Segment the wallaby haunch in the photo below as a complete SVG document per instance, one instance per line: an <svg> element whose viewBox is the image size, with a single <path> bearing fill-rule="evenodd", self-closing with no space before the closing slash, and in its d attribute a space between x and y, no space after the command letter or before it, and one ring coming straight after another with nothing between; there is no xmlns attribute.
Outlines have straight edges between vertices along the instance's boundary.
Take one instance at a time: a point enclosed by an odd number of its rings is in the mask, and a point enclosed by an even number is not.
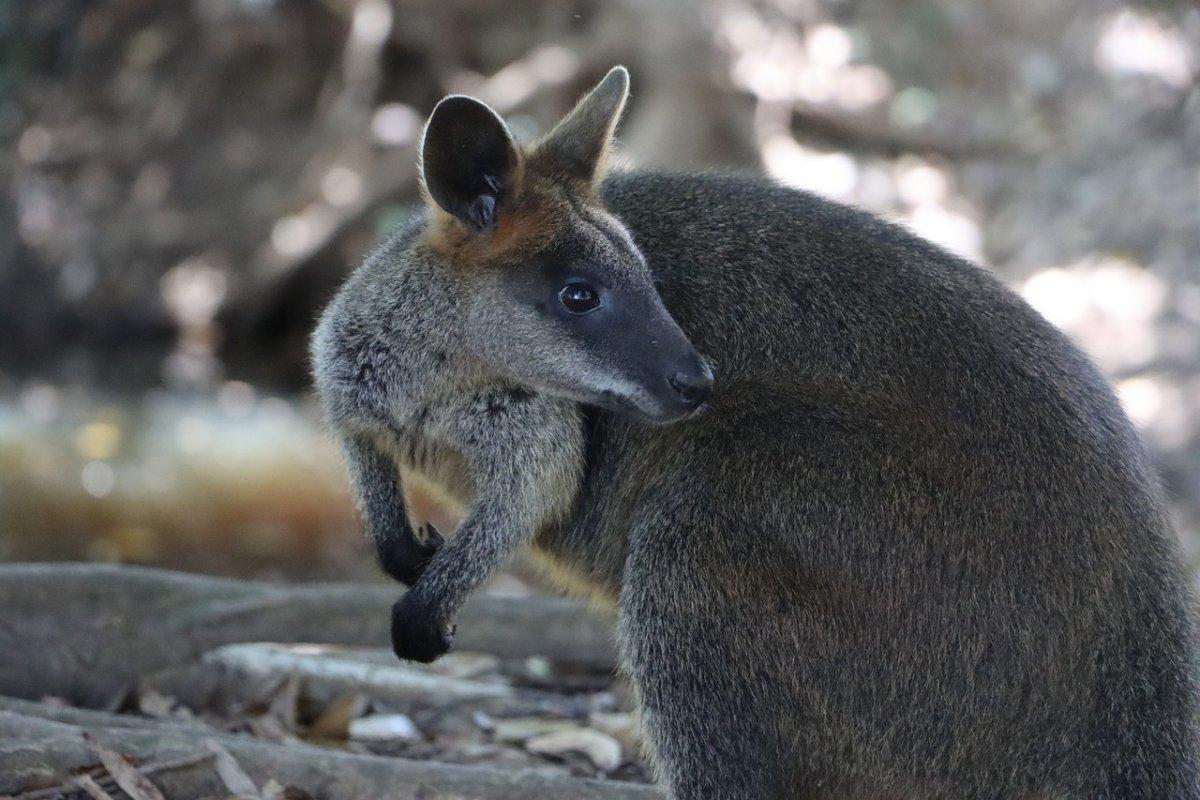
<svg viewBox="0 0 1200 800"><path fill-rule="evenodd" d="M436 106L423 134L422 171L428 210L363 263L326 311L313 341L316 383L332 425L341 437L363 513L386 571L411 587L393 610L393 642L399 657L429 662L450 648L454 615L469 592L528 541L569 584L617 604L622 661L637 687L653 762L675 800L765 798L1125 799L1200 799L1191 608L1176 543L1140 444L1103 377L1069 341L988 273L867 214L753 178L604 172L604 160L627 95L628 75L618 67L542 140L522 150L496 114L477 100L453 95ZM406 514L398 467L424 473L469 510L454 537L414 533Z"/></svg>

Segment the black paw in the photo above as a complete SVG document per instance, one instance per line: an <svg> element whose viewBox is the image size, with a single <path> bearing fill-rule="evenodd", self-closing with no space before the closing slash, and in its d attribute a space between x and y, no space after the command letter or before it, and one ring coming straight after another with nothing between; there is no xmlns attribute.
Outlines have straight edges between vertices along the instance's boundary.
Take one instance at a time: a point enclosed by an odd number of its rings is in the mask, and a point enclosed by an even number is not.
<svg viewBox="0 0 1200 800"><path fill-rule="evenodd" d="M453 643L454 626L442 620L426 606L409 595L397 601L392 610L392 640L394 652L401 659L429 663L449 651Z"/></svg>
<svg viewBox="0 0 1200 800"><path fill-rule="evenodd" d="M382 539L377 548L378 560L383 570L394 579L407 586L413 585L420 577L428 564L444 544L444 539L432 524L427 524L420 529L425 534L422 540L409 533L403 540Z"/></svg>

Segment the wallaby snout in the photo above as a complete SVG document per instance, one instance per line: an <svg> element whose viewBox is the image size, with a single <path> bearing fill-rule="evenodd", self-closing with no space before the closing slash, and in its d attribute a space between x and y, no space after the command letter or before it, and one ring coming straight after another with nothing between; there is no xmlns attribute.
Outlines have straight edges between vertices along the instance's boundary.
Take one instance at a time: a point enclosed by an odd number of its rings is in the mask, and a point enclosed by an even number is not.
<svg viewBox="0 0 1200 800"><path fill-rule="evenodd" d="M682 368L671 374L668 378L668 384L675 392L677 398L688 410L695 410L708 398L712 390L714 378L711 368L697 359L696 365Z"/></svg>
<svg viewBox="0 0 1200 800"><path fill-rule="evenodd" d="M715 381L713 371L706 361L683 339L686 349L682 355L663 358L653 354L643 361L640 379L601 392L598 404L622 412L630 412L651 423L665 424L681 420L698 410L711 395Z"/></svg>
<svg viewBox="0 0 1200 800"><path fill-rule="evenodd" d="M616 371L623 377L608 385L599 404L619 411L630 412L650 423L667 424L689 416L703 405L712 393L714 382L713 371L707 360L701 355L663 304L655 289L647 283L636 283L624 293L629 307L607 322L604 334L594 338L603 345L594 349L597 361Z"/></svg>

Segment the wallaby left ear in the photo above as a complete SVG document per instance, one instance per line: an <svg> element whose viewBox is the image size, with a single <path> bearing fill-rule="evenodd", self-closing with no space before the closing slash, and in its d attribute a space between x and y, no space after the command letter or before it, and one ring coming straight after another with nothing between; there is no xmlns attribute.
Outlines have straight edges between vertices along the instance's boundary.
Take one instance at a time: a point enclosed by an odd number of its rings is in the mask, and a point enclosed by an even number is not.
<svg viewBox="0 0 1200 800"><path fill-rule="evenodd" d="M535 146L538 158L550 161L556 169L571 178L582 181L591 186L602 178L605 164L617 124L625 107L629 92L629 73L623 66L613 68L589 94Z"/></svg>
<svg viewBox="0 0 1200 800"><path fill-rule="evenodd" d="M495 228L502 207L515 196L519 188L522 164L521 155L507 127L499 115L484 103L466 96L454 95L442 99L434 109L424 129L420 150L422 182L429 199L478 233L489 232Z"/></svg>

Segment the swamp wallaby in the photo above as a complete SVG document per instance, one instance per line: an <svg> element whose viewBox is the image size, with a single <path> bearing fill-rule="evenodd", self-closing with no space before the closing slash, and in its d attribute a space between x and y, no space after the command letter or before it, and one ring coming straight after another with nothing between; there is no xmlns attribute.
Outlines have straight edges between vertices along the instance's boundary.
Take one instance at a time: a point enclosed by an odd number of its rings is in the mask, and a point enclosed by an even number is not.
<svg viewBox="0 0 1200 800"><path fill-rule="evenodd" d="M566 581L618 606L621 661L637 687L653 762L674 800L797 798L995 800L1200 799L1191 609L1176 543L1145 457L1109 386L1077 348L988 273L872 216L755 178L604 172L605 157L627 96L628 74L618 67L542 140L523 150L491 108L464 96L447 97L432 112L420 146L427 211L367 259L324 313L313 344L316 384L332 425L341 437L363 513L385 570L411 587L393 609L393 642L399 657L429 662L450 648L455 613L466 596L517 548L530 542ZM407 517L397 465L424 474L461 500L468 512L455 536L417 535Z"/></svg>

